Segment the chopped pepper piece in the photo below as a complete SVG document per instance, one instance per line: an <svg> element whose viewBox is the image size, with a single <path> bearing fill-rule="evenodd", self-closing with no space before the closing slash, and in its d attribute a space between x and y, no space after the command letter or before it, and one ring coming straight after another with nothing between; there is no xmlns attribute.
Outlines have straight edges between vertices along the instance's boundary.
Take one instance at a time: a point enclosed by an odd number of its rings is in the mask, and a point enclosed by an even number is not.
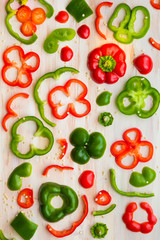
<svg viewBox="0 0 160 240"><path fill-rule="evenodd" d="M23 208L27 209L33 206L34 202L33 197L33 190L29 188L24 188L26 189L21 190L18 195L17 200L18 205ZM24 202L22 198L23 198L24 196L25 200Z"/></svg>
<svg viewBox="0 0 160 240"><path fill-rule="evenodd" d="M110 195L107 191L103 190L102 189L99 193L98 191L97 197L96 195L95 202L99 205L106 205L110 203L112 199Z"/></svg>
<svg viewBox="0 0 160 240"><path fill-rule="evenodd" d="M51 165L49 166L44 170L43 175L46 176L47 175L49 170L53 168L59 169L60 171L67 170L74 170L74 168L67 166Z"/></svg>
<svg viewBox="0 0 160 240"><path fill-rule="evenodd" d="M109 104L110 103L110 99L112 95L113 94L107 91L105 91L100 94L98 96L96 100L97 105L100 106L104 106Z"/></svg>
<svg viewBox="0 0 160 240"><path fill-rule="evenodd" d="M110 207L104 210L95 211L93 212L93 216L98 216L105 215L109 213L115 209L116 205L117 204L112 204Z"/></svg>
<svg viewBox="0 0 160 240"><path fill-rule="evenodd" d="M158 2L157 2L154 0L150 0L150 2L152 6L153 8L154 6L154 8L159 10L160 8L160 1Z"/></svg>
<svg viewBox="0 0 160 240"><path fill-rule="evenodd" d="M107 112L103 112L105 113L101 113L99 117L99 119L98 119L100 124L105 127L108 126L112 125L114 119L111 113Z"/></svg>
<svg viewBox="0 0 160 240"><path fill-rule="evenodd" d="M60 159L61 159L65 156L68 146L67 140L65 139L58 139L57 141L61 146L62 152L59 158Z"/></svg>
<svg viewBox="0 0 160 240"><path fill-rule="evenodd" d="M103 238L107 235L108 229L106 225L107 224L100 223L96 223L90 230L93 237L94 238L98 238L99 239Z"/></svg>
<svg viewBox="0 0 160 240"><path fill-rule="evenodd" d="M153 38L150 38L149 41L153 47L157 49L158 50L160 50L160 43L156 42Z"/></svg>

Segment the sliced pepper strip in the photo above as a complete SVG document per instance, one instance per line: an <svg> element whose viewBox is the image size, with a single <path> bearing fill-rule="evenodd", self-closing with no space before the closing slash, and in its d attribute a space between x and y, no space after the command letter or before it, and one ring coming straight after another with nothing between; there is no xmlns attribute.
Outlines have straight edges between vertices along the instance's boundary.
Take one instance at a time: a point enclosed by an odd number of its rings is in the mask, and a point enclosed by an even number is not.
<svg viewBox="0 0 160 240"><path fill-rule="evenodd" d="M67 170L74 170L74 168L67 166L51 165L47 167L44 171L42 175L46 176L47 175L49 170L53 168L59 169L60 171Z"/></svg>
<svg viewBox="0 0 160 240"><path fill-rule="evenodd" d="M47 227L48 231L53 235L58 238L61 238L72 234L76 229L84 220L88 214L88 201L86 196L84 195L83 194L82 199L83 200L85 207L84 205L83 215L80 220L77 221L73 223L72 227L70 229L61 231L58 231L54 229L48 224Z"/></svg>
<svg viewBox="0 0 160 240"><path fill-rule="evenodd" d="M97 16L95 22L96 30L99 35L106 40L106 36L101 32L99 24L100 24L100 20L104 17L103 16L101 13L101 8L104 6L110 7L114 4L110 2L103 2L99 4L96 9L96 14Z"/></svg>
<svg viewBox="0 0 160 240"><path fill-rule="evenodd" d="M9 118L13 117L17 117L18 115L17 113L12 110L11 105L15 99L19 97L23 97L27 99L29 96L29 94L25 93L20 93L16 94L8 100L6 108L8 113L5 115L2 121L2 127L3 127L5 131L9 131L8 130L6 126L6 122Z"/></svg>
<svg viewBox="0 0 160 240"><path fill-rule="evenodd" d="M146 198L153 197L154 195L154 193L148 193L132 192L125 192L119 189L116 183L116 173L114 169L110 169L110 180L112 188L119 194L124 196L131 197L137 197Z"/></svg>
<svg viewBox="0 0 160 240"><path fill-rule="evenodd" d="M105 215L109 213L115 209L116 205L117 204L112 204L110 207L104 210L95 211L91 214L93 214L93 216L98 216Z"/></svg>
<svg viewBox="0 0 160 240"><path fill-rule="evenodd" d="M65 156L68 146L67 140L65 139L58 139L57 141L61 146L62 152L59 158L60 159L61 159Z"/></svg>
<svg viewBox="0 0 160 240"><path fill-rule="evenodd" d="M24 188L26 189L21 190L18 195L17 200L18 205L21 207L26 209L31 207L34 203L33 196L33 190L29 188ZM25 202L22 201L22 197L25 197Z"/></svg>
<svg viewBox="0 0 160 240"><path fill-rule="evenodd" d="M149 41L153 47L154 47L158 50L160 50L160 43L156 42L153 38L150 38Z"/></svg>
<svg viewBox="0 0 160 240"><path fill-rule="evenodd" d="M151 5L156 9L160 9L160 1L156 3L155 0L150 0Z"/></svg>

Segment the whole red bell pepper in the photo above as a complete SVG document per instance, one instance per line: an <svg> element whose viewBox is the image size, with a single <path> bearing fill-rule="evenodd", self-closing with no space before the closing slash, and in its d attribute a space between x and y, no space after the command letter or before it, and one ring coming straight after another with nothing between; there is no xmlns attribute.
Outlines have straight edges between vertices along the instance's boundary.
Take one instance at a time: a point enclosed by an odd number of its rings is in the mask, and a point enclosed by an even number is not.
<svg viewBox="0 0 160 240"><path fill-rule="evenodd" d="M83 117L87 115L91 110L91 105L89 101L85 99L85 97L87 94L88 90L86 85L81 81L77 79L70 79L69 82L68 80L64 86L58 86L52 89L50 92L48 96L48 102L52 109L53 116L58 119L62 119L66 118L69 114L69 113L76 117ZM62 99L59 103L55 103L53 98L53 94L55 96L57 92L61 91L62 92L68 97L72 97L71 96L70 88L73 83L76 84L80 85L81 88L82 86L83 91L79 94L75 100L75 102L77 102L86 105L86 111L82 113L78 113L76 110L74 103L69 103L65 112L61 114L59 112L59 108L66 104L64 103L66 102L62 103Z"/></svg>
<svg viewBox="0 0 160 240"><path fill-rule="evenodd" d="M90 69L92 78L95 82L100 84L105 83L112 84L118 81L121 76L122 78L125 74L127 65L126 65L125 59L126 61L126 55L125 53L118 45L110 43L111 44L105 44L102 46L93 50L89 55L88 58L88 68Z"/></svg>
<svg viewBox="0 0 160 240"><path fill-rule="evenodd" d="M26 54L24 54L24 52L22 48L18 46L13 46L9 48L4 51L3 56L4 65L1 73L3 81L10 86L18 86L22 88L25 88L29 86L32 82L32 77L31 73L36 71L39 67L40 63L40 57L34 52L30 52ZM21 63L21 66L18 66L18 64L16 61L12 60L10 60L8 55L15 50L18 51ZM13 68L17 70L17 76L15 80L13 81L9 80L7 76L7 72L9 69L13 69ZM33 66L30 65L26 62L32 58L33 56L36 60L36 64ZM27 80L25 83L22 78L24 76L25 76Z"/></svg>

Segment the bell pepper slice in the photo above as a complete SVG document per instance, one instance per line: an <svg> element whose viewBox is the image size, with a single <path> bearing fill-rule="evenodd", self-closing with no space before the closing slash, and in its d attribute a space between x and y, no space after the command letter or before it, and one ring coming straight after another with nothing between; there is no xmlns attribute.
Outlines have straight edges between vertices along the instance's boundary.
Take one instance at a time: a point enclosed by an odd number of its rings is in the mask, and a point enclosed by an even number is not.
<svg viewBox="0 0 160 240"><path fill-rule="evenodd" d="M109 112L104 112L100 114L98 120L101 125L105 127L108 126L112 125L114 119L111 113Z"/></svg>
<svg viewBox="0 0 160 240"><path fill-rule="evenodd" d="M99 4L96 9L96 17L97 15L95 22L96 30L99 35L106 40L106 36L104 35L100 29L100 25L99 27L100 24L101 19L102 21L103 15L101 13L101 8L104 6L110 7L114 4L110 2L103 2Z"/></svg>
<svg viewBox="0 0 160 240"><path fill-rule="evenodd" d="M112 204L110 207L104 210L93 211L92 215L93 213L93 216L100 216L105 215L111 212L115 209L116 205L117 204Z"/></svg>
<svg viewBox="0 0 160 240"><path fill-rule="evenodd" d="M55 168L61 171L66 170L74 170L74 168L67 166L51 165L49 166L44 170L43 174L45 177L48 173L50 169Z"/></svg>
<svg viewBox="0 0 160 240"><path fill-rule="evenodd" d="M12 127L11 133L12 137L10 145L12 152L19 158L25 159L29 159L35 156L36 155L43 155L48 153L52 148L54 142L54 138L52 133L48 128L44 127L43 123L37 118L33 116L27 116L23 118L22 118L15 123L14 124ZM48 145L45 149L41 149L36 147L32 144L30 144L30 149L26 154L22 154L18 149L18 144L24 140L24 137L20 136L22 135L17 134L17 130L19 126L28 121L32 121L36 123L37 127L37 131L34 133L34 137L43 137L48 139L49 140L49 144Z"/></svg>
<svg viewBox="0 0 160 240"><path fill-rule="evenodd" d="M160 0L159 2L155 2L155 0L150 0L150 2L153 8L154 7L156 9L160 9Z"/></svg>
<svg viewBox="0 0 160 240"><path fill-rule="evenodd" d="M105 205L108 205L111 201L112 199L110 195L107 191L103 190L102 189L99 193L98 191L97 197L96 195L95 202L99 205L103 205L101 206Z"/></svg>
<svg viewBox="0 0 160 240"><path fill-rule="evenodd" d="M61 146L62 152L59 158L59 159L63 159L63 158L65 155L67 151L68 145L67 140L65 139L58 139L57 141Z"/></svg>
<svg viewBox="0 0 160 240"><path fill-rule="evenodd" d="M50 121L45 115L45 111L44 106L45 108L46 101L45 101L41 99L39 94L39 90L41 86L41 85L46 79L51 78L55 80L58 80L62 74L67 73L65 72L77 73L75 74L79 73L79 71L73 68L67 67L62 67L53 72L48 73L42 76L37 82L34 89L34 98L36 102L38 105L39 112L41 116L42 119L48 124L53 127L57 125L56 124Z"/></svg>
<svg viewBox="0 0 160 240"><path fill-rule="evenodd" d="M5 23L9 33L16 39L22 43L28 45L34 43L37 39L38 38L36 34L33 31L33 35L28 39L23 38L19 36L19 34L14 31L10 22L11 19L15 16L16 16L18 9L16 10L12 9L11 4L15 1L13 0L8 0L7 4L6 5L6 12L7 14L5 19ZM47 10L46 17L49 18L53 16L54 10L51 4L48 3L44 0L38 0L39 4L40 3L47 8ZM19 2L21 6L22 6L26 4L28 2L20 1Z"/></svg>
<svg viewBox="0 0 160 240"><path fill-rule="evenodd" d="M14 86L13 87L17 86L23 88L29 87L32 82L32 77L31 73L36 71L39 67L40 63L40 59L39 55L34 52L30 52L26 54L24 54L24 52L22 48L18 46L13 46L9 48L4 51L3 56L4 65L1 73L3 81L10 86ZM8 56L12 51L16 51L14 50L18 51L18 52L22 66L20 68L18 65L15 61L11 61ZM10 79L8 79L7 74L6 74L9 69L11 69L13 68L17 70L17 77L14 81L10 81ZM33 66L27 64L27 61L32 58L33 56L36 60L36 62L35 66L31 67ZM27 80L28 81L24 83L22 80L22 75L26 76Z"/></svg>
<svg viewBox="0 0 160 240"><path fill-rule="evenodd" d="M24 188L26 189L21 190L18 195L17 200L18 205L21 207L26 209L32 207L34 203L33 196L33 190L29 188ZM21 199L24 198L25 198L25 202Z"/></svg>
<svg viewBox="0 0 160 240"><path fill-rule="evenodd" d="M77 79L72 79L68 81L67 82L64 86L58 86L52 89L49 93L48 98L48 102L52 109L53 116L58 119L62 119L66 118L69 114L69 113L74 116L80 118L86 116L91 110L91 105L89 101L85 99L85 97L87 94L88 90L86 85L81 81ZM83 91L75 100L75 101L83 104L86 105L87 109L84 113L78 113L75 108L74 103L69 103L67 109L63 114L59 114L58 112L59 108L63 105L61 103L55 104L52 98L52 97L56 92L60 91L64 93L67 97L71 96L70 88L73 83L79 84L83 89Z"/></svg>
<svg viewBox="0 0 160 240"><path fill-rule="evenodd" d="M87 216L88 214L88 201L86 196L84 195L83 194L82 199L84 203L84 206L83 215L78 221L74 222L71 228L67 230L59 231L56 230L49 225L47 225L47 228L49 232L53 235L58 238L60 238L71 235L76 229L76 228L80 226Z"/></svg>
<svg viewBox="0 0 160 240"><path fill-rule="evenodd" d="M18 115L11 107L11 105L14 101L16 99L19 97L23 97L27 99L29 96L29 94L25 93L19 93L17 94L16 94L8 100L6 108L8 113L5 115L2 121L2 126L5 131L9 131L8 130L6 126L6 122L9 118L13 117L17 117Z"/></svg>
<svg viewBox="0 0 160 240"><path fill-rule="evenodd" d="M153 38L150 38L149 41L153 47L157 49L158 50L160 50L160 43L156 42Z"/></svg>

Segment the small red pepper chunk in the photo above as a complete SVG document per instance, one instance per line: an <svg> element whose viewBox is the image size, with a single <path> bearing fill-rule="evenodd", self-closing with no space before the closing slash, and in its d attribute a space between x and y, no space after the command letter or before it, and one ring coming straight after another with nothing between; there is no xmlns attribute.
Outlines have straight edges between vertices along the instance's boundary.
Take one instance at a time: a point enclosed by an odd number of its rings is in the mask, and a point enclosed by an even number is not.
<svg viewBox="0 0 160 240"><path fill-rule="evenodd" d="M59 158L60 159L62 159L65 155L67 151L68 145L67 140L65 139L58 139L57 141L61 146L62 152Z"/></svg>
<svg viewBox="0 0 160 240"><path fill-rule="evenodd" d="M97 197L96 195L95 202L99 205L108 205L111 201L112 199L110 195L107 191L103 190L102 189L99 193L98 191Z"/></svg>
<svg viewBox="0 0 160 240"><path fill-rule="evenodd" d="M151 5L156 9L160 9L160 0L159 2L155 2L155 0L150 0Z"/></svg>
<svg viewBox="0 0 160 240"><path fill-rule="evenodd" d="M59 169L60 171L67 170L74 170L74 168L67 166L51 165L47 167L44 171L42 175L46 176L47 175L49 170L53 168Z"/></svg>
<svg viewBox="0 0 160 240"><path fill-rule="evenodd" d="M147 55L143 53L143 54L140 55L133 60L134 65L141 74L145 75L151 72L153 68L153 62L150 56Z"/></svg>
<svg viewBox="0 0 160 240"><path fill-rule="evenodd" d="M61 11L56 15L55 20L60 23L66 23L67 22L69 18L69 14L65 11Z"/></svg>
<svg viewBox="0 0 160 240"><path fill-rule="evenodd" d="M157 219L153 212L153 210L149 204L145 202L141 202L140 205L140 207L146 211L148 215L148 222L139 223L133 220L133 215L134 213L137 209L137 204L134 202L133 202L128 205L124 214L122 218L124 223L126 224L126 226L130 231L135 232L140 232L145 234L150 233L153 229L154 225L157 223Z"/></svg>
<svg viewBox="0 0 160 240"><path fill-rule="evenodd" d="M13 46L9 48L4 51L3 56L4 65L1 73L3 81L10 86L18 86L22 88L25 88L29 86L32 82L32 77L31 73L36 71L39 67L40 63L40 60L39 55L34 52L30 52L26 54L24 54L24 52L22 48L18 46ZM14 60L12 61L10 60L8 56L12 51L16 51L14 50L18 51L19 56L21 61L21 67L18 66L18 62L17 64ZM7 71L10 69L16 69L17 71L17 76L15 80L14 81L10 81L7 76ZM31 59L33 56L36 60L36 64L33 66L27 64L27 61ZM25 76L27 80L25 83L22 78L24 76Z"/></svg>
<svg viewBox="0 0 160 240"><path fill-rule="evenodd" d="M153 47L154 47L158 50L160 50L160 43L156 42L153 38L150 38L149 41Z"/></svg>
<svg viewBox="0 0 160 240"><path fill-rule="evenodd" d="M80 184L83 188L91 188L93 186L95 177L94 172L89 170L85 170L87 171L82 172L82 174L80 175L78 180Z"/></svg>
<svg viewBox="0 0 160 240"><path fill-rule="evenodd" d="M84 195L83 194L82 199L83 200L85 207L84 205L83 215L78 221L74 222L71 228L67 230L59 231L58 231L54 229L49 225L47 225L47 228L50 233L56 237L59 238L65 237L72 234L81 223L82 225L82 223L85 219L88 214L88 201L86 196Z"/></svg>
<svg viewBox="0 0 160 240"><path fill-rule="evenodd" d="M28 188L24 188L26 189L21 190L18 195L17 200L18 205L21 207L26 209L31 207L34 203L33 196L33 190ZM22 198L25 198L25 200L24 202Z"/></svg>
<svg viewBox="0 0 160 240"><path fill-rule="evenodd" d="M127 130L126 130L123 135L123 137L124 141L117 141L114 143L112 145L110 150L113 156L115 156L115 160L118 166L119 165L121 168L126 169L132 169L137 166L138 162L145 162L150 161L153 155L153 144L147 141L141 141L142 134L140 130L136 128L132 128ZM126 165L122 163L123 159L128 156L133 156L133 161L130 165ZM143 156L141 152L141 147L145 147L143 146L147 146L149 150L148 153L148 155L144 157ZM133 139L132 140L129 136L129 134L133 133L136 134L135 138Z"/></svg>

